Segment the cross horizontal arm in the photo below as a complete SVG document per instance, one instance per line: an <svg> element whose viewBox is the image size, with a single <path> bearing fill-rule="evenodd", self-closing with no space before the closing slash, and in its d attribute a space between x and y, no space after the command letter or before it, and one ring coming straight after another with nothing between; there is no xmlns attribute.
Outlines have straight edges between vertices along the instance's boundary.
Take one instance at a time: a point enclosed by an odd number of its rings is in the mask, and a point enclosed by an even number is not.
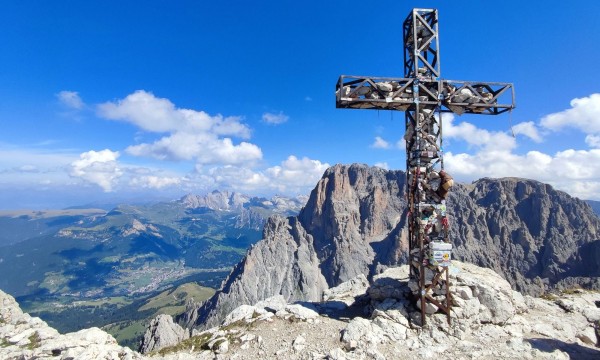
<svg viewBox="0 0 600 360"><path fill-rule="evenodd" d="M458 80L427 80L410 78L369 77L341 75L336 86L336 108L391 110L405 111L417 104L438 106L440 112L450 112L460 115L464 113L494 115L500 114L515 108L515 101L514 88L512 83L462 81Z"/></svg>

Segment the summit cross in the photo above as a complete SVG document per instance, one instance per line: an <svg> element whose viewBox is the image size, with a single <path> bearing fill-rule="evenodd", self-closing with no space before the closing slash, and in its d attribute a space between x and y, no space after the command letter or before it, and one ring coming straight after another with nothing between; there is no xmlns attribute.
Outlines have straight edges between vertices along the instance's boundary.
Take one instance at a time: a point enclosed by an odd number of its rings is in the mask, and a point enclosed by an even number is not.
<svg viewBox="0 0 600 360"><path fill-rule="evenodd" d="M421 325L426 323L426 314L445 313L449 324L451 318L452 294L450 289L449 270L451 263L452 243L449 237L449 226L446 208L446 197L453 182L451 176L444 171L442 139L442 113L496 115L515 109L514 87L511 83L481 82L445 80L440 78L440 65L437 9L413 9L403 23L404 61L404 78L353 76L341 75L336 86L336 108L393 110L405 112L406 167L406 179L408 210L408 227L410 279L409 283L416 306L421 310Z"/></svg>

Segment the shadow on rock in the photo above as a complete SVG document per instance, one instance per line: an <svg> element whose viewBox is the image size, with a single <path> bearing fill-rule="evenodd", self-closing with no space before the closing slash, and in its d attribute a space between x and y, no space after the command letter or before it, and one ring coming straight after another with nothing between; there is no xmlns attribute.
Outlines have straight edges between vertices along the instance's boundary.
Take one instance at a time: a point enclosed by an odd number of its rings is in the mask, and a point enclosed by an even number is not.
<svg viewBox="0 0 600 360"><path fill-rule="evenodd" d="M600 349L597 350L574 343L569 343L555 339L539 338L534 338L532 339L526 339L532 346L532 347L541 351L550 353L558 349L559 350L567 353L571 359L590 360L595 360L600 359Z"/></svg>

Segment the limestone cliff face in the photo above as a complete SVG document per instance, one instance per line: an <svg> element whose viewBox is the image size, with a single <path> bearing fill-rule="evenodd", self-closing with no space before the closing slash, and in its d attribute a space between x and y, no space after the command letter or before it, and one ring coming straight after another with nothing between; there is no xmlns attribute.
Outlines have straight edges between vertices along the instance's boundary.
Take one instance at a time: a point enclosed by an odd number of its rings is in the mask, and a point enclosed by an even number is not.
<svg viewBox="0 0 600 360"><path fill-rule="evenodd" d="M360 274L371 274L378 263L385 264L395 263L400 259L401 231L405 220L403 214L406 207L404 190L405 176L402 171L387 171L380 168L354 164L350 166L337 165L327 170L311 194L306 206L301 211L298 218L306 230L313 238L314 247L320 261L320 268L329 286L335 286Z"/></svg>
<svg viewBox="0 0 600 360"><path fill-rule="evenodd" d="M225 281L221 289L198 309L194 304L188 305L188 310L179 318L179 322L188 327L203 324L207 326L217 325L227 314L242 304L252 304L274 295L281 294L287 299L319 300L322 292L327 288L327 284L319 269L319 260L312 244L312 237L308 235L296 218L284 218L277 215L269 219L264 229L264 239L251 248L247 255L233 270Z"/></svg>
<svg viewBox="0 0 600 360"><path fill-rule="evenodd" d="M537 181L514 178L482 179L470 185L458 186L448 201L452 220L452 238L456 248L455 255L462 260L493 269L504 276L515 289L530 294L539 294L549 286L583 284L598 288L599 283L597 277L600 273L600 240L600 220L587 203Z"/></svg>
<svg viewBox="0 0 600 360"><path fill-rule="evenodd" d="M250 304L280 293L288 301L302 300L319 301L323 290L361 275L373 276L384 266L401 264L406 261L407 246L406 229L405 173L355 164L350 166L337 165L327 170L311 194L306 205L297 217L270 219L264 229L263 239L255 245L235 268L216 295L201 306L192 306L178 321L189 327L214 325L229 312L241 304ZM506 278L514 288L529 294L538 294L548 287L579 284L599 288L600 262L600 220L586 203L536 181L512 178L482 179L470 185L456 184L448 200L455 258L493 269Z"/></svg>
<svg viewBox="0 0 600 360"><path fill-rule="evenodd" d="M264 228L263 239L253 247L242 261L237 265L224 283L221 290L199 308L193 305L177 320L185 326L211 326L217 324L228 313L241 304L252 304L271 296L281 294L288 301L304 300L311 301L320 301L324 290L362 274L369 274L374 272L378 264L388 264L397 263L400 255L403 203L404 172L393 172L361 165L342 166L338 165L327 170L311 194L307 204L297 217L282 218L277 216L270 218Z"/></svg>

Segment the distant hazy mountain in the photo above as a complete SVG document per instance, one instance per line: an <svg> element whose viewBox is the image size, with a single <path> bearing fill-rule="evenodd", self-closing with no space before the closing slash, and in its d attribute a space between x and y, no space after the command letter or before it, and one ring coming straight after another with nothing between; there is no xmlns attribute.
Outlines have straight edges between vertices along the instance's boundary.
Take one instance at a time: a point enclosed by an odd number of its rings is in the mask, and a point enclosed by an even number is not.
<svg viewBox="0 0 600 360"><path fill-rule="evenodd" d="M217 286L231 267L240 260L248 247L260 239L263 223L271 214L294 215L304 204L305 198L292 199L278 196L271 199L252 197L243 194L215 191L204 196L188 195L178 200L147 205L121 205L107 212L96 209L74 209L51 211L0 212L0 288L16 296L36 295L41 296L65 295L86 298L151 292L183 279L202 279L207 286Z"/></svg>
<svg viewBox="0 0 600 360"><path fill-rule="evenodd" d="M596 214L600 216L600 201L588 200L585 201L591 206L591 207Z"/></svg>
<svg viewBox="0 0 600 360"><path fill-rule="evenodd" d="M66 225L73 224L92 218L105 215L106 211L94 208L89 208L85 209L49 210L39 211L28 210L8 211L0 211L0 247L17 243L21 241L54 233Z"/></svg>

